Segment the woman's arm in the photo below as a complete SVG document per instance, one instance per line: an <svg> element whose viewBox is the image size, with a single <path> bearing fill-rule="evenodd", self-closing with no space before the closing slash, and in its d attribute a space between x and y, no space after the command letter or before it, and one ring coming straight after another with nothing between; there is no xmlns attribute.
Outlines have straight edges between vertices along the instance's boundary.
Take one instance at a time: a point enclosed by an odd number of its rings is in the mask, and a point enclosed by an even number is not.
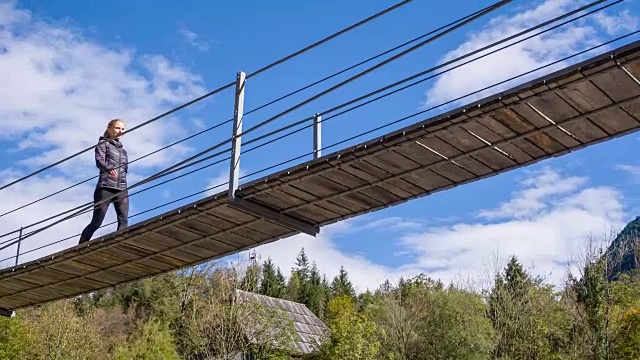
<svg viewBox="0 0 640 360"><path fill-rule="evenodd" d="M105 172L109 170L111 170L107 168L106 154L107 152L106 146L106 142L103 141L98 144L95 148L95 159L96 165L100 171L101 172Z"/></svg>

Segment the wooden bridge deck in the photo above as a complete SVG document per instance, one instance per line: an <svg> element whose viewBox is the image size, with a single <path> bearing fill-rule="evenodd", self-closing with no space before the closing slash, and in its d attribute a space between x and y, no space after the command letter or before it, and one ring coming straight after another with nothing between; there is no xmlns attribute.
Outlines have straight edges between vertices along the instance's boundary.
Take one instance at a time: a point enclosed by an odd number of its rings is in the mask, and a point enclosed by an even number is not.
<svg viewBox="0 0 640 360"><path fill-rule="evenodd" d="M228 203L225 191L132 226L124 233L112 234L43 258L0 271L0 308L14 309L69 297L210 260L296 234L344 219L391 206L413 199L524 166L636 131L640 128L640 43L634 43L510 90L436 117L428 119L381 137L249 183L239 188L237 195L249 209ZM284 224L273 217L265 218L251 209L256 205L271 208L280 216L288 215L292 220Z"/></svg>

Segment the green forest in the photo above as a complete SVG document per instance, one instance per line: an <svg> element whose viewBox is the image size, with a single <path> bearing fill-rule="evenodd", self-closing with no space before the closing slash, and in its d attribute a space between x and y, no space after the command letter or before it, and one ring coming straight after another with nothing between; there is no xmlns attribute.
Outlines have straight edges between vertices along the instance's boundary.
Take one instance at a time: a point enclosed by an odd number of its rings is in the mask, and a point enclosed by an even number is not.
<svg viewBox="0 0 640 360"><path fill-rule="evenodd" d="M315 352L301 357L310 360L339 359L385 359L389 360L430 359L554 359L640 359L640 273L637 268L637 250L640 219L631 223L602 251L591 245L575 260L580 276L567 275L563 286L559 288L532 274L516 257L511 257L491 275L487 285L481 289L463 284L445 284L424 274L394 282L386 281L377 288L356 294L347 269L341 267L334 278L328 278L317 269L313 257L302 248L296 256L296 266L283 271L269 259L237 266L210 263L146 279L79 297L18 310L15 318L0 318L0 359L231 359L238 350L252 349L256 359L288 359L287 340L291 335L285 322L275 323L281 331L265 332L264 346L257 346L242 336L239 325L272 320L259 317L229 299L235 288L304 304L327 325L328 335Z"/></svg>

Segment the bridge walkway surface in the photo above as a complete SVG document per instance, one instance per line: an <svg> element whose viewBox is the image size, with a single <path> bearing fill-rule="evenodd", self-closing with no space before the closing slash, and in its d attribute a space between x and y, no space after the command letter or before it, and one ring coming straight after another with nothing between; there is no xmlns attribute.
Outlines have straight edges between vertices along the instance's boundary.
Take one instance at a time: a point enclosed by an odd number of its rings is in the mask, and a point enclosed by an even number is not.
<svg viewBox="0 0 640 360"><path fill-rule="evenodd" d="M208 261L297 234L317 234L320 227L535 163L636 131L640 128L640 43L636 42L479 101L422 121L380 137L290 168L240 186L232 199L226 191L194 202L131 226L124 232L110 234L83 244L13 267L0 270L0 308L11 310L86 293Z"/></svg>

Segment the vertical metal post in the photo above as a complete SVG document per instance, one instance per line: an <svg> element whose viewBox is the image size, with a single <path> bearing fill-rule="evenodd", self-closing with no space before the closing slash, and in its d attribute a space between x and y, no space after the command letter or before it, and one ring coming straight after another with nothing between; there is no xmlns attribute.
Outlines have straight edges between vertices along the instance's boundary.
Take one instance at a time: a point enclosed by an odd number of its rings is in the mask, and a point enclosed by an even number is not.
<svg viewBox="0 0 640 360"><path fill-rule="evenodd" d="M314 131L314 146L313 151L314 159L316 159L322 156L321 153L321 122L322 117L321 115L316 113L314 116L313 122L314 122L313 127Z"/></svg>
<svg viewBox="0 0 640 360"><path fill-rule="evenodd" d="M23 228L21 227L19 231L19 236L17 246L17 251L16 255L15 264L14 266L17 266L18 264L20 249L21 241L23 232Z"/></svg>
<svg viewBox="0 0 640 360"><path fill-rule="evenodd" d="M241 140L242 126L244 103L245 80L246 74L241 71L237 73L235 97L234 112L233 132L230 167L229 182L228 198L232 200L235 196L235 193L238 187L240 158Z"/></svg>

